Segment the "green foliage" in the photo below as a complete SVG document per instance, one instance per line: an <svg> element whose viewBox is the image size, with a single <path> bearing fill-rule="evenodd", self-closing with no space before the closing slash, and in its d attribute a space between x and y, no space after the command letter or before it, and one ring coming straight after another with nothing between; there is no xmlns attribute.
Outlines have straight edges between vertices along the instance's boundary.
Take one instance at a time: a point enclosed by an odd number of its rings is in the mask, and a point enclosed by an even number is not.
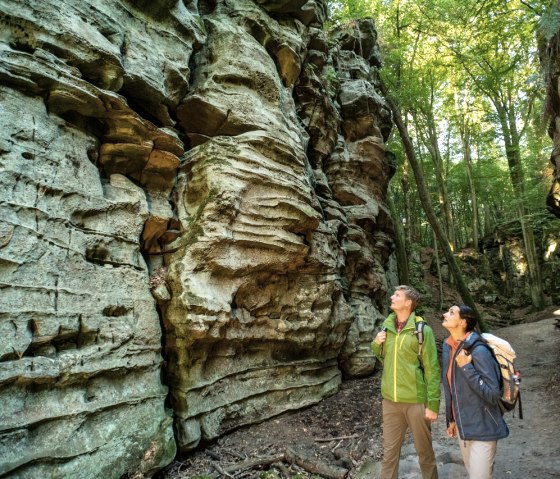
<svg viewBox="0 0 560 479"><path fill-rule="evenodd" d="M512 221L519 217L520 206L529 216L543 210L545 193L550 182L548 160L551 148L542 118L543 88L536 51L536 27L541 27L548 39L560 29L560 17L557 7L538 0L522 6L515 2L467 0L403 0L396 2L373 0L370 8L374 14L385 64L381 74L395 101L399 104L422 165L435 211L442 216L441 187L438 176L442 174L460 247L471 240L474 214L479 218L483 234L492 230L496 222ZM387 146L395 155L400 166L392 182L396 211L405 222L408 239L429 246L433 241L431 231L425 228L426 221L408 171L399 138L393 135ZM478 211L473 211L465 160L465 148L469 149ZM523 183L521 189L513 184L515 161L519 161Z"/></svg>
<svg viewBox="0 0 560 479"><path fill-rule="evenodd" d="M537 25L539 32L547 42L551 40L560 30L560 10L557 4L554 4L547 7L542 14L538 20Z"/></svg>
<svg viewBox="0 0 560 479"><path fill-rule="evenodd" d="M332 0L328 2L329 18L331 23L336 24L346 23L348 20L371 17L373 13L371 0Z"/></svg>
<svg viewBox="0 0 560 479"><path fill-rule="evenodd" d="M331 97L335 97L337 92L340 85L340 81L337 74L336 70L331 66L326 66L323 70L321 74L321 78L328 92Z"/></svg>
<svg viewBox="0 0 560 479"><path fill-rule="evenodd" d="M279 479L280 476L277 473L269 471L264 471L259 474L259 478L262 479Z"/></svg>

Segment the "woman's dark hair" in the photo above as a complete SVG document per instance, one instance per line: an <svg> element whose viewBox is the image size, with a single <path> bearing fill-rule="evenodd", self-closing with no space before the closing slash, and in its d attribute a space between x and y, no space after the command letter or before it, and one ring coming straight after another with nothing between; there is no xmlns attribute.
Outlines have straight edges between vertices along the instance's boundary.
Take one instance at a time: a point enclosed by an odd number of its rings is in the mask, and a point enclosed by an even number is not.
<svg viewBox="0 0 560 479"><path fill-rule="evenodd" d="M469 307L465 305L458 305L460 318L465 319L467 326L466 325L467 332L474 331L476 327L477 323L477 319L473 310Z"/></svg>

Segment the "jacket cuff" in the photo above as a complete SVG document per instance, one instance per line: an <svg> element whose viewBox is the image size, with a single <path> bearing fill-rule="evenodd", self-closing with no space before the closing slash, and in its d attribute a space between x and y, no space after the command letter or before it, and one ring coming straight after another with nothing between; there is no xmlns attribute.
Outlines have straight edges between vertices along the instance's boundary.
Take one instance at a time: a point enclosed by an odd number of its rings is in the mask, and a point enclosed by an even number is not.
<svg viewBox="0 0 560 479"><path fill-rule="evenodd" d="M440 402L438 401L429 401L427 405L427 408L432 411L436 413L439 413L439 408Z"/></svg>

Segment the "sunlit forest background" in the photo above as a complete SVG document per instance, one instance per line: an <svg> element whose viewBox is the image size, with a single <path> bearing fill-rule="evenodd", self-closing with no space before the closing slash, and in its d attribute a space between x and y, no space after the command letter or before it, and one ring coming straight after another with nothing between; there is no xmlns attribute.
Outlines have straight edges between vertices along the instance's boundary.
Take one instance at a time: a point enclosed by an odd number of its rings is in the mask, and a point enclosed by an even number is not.
<svg viewBox="0 0 560 479"><path fill-rule="evenodd" d="M423 0L419 1L348 0L331 4L331 16L333 25L372 16L376 23L384 64L379 75L402 118L402 128L410 140L412 152L403 147L403 134L394 129L388 147L398 166L390 188L389 201L397 226L397 253L400 258L399 273L403 282L408 279L406 254L415 247L439 245L444 250L457 252L468 247L481 250L484 239L501 234L520 234L523 239L533 306L542 308L543 298L538 262L539 239L550 230L558 230L557 220L546 210L545 199L552 180L552 166L549 161L552 143L547 133L549 118L546 96L547 68L539 54L559 29L560 15L557 5L542 1Z"/></svg>

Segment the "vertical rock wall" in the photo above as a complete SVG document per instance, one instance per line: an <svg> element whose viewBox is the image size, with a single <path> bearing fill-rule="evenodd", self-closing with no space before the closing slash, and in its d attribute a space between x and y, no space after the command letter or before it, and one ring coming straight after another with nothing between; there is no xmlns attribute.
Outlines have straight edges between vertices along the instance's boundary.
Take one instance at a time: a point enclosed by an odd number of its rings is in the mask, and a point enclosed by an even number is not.
<svg viewBox="0 0 560 479"><path fill-rule="evenodd" d="M47 1L1 1L0 74L0 284L1 290L0 335L4 338L0 350L0 475L25 478L64 477L99 478L154 471L173 460L176 448L170 415L163 406L168 391L161 379L161 329L159 316L149 286L149 270L143 255L169 229L173 215L169 197L184 148L176 133L164 128L172 125L171 114L188 89L188 63L194 46L204 38L196 20L181 3L149 13L129 2Z"/></svg>
<svg viewBox="0 0 560 479"><path fill-rule="evenodd" d="M242 0L217 4L204 18L208 41L194 57L193 86L177 110L180 125L192 143L179 172L175 203L185 233L171 245L175 252L167 257L171 298L163 308L170 389L180 448L186 450L236 427L313 403L338 389L342 374L362 375L372 371L373 364L369 348L373 327L386 291L384 266L392 246L392 226L383 199L392 170L384 156L384 138L390 127L388 110L374 88L374 67L380 65L371 21L356 22L349 30L334 33L330 41L319 27L324 14L320 5L311 4L315 13L308 26L291 4L280 5Z"/></svg>
<svg viewBox="0 0 560 479"><path fill-rule="evenodd" d="M0 473L12 477L118 477L139 472L149 475L173 459L177 446L184 452L233 428L314 403L337 390L342 375L361 376L374 370L369 344L386 295L385 267L392 248L392 224L383 200L393 168L385 159L384 142L390 130L390 114L375 89L376 69L380 66L373 23L362 20L327 36L323 30L324 3L240 0L219 2L54 0L0 1L1 26L0 61L0 281L1 291L0 330L5 339L0 349Z"/></svg>
<svg viewBox="0 0 560 479"><path fill-rule="evenodd" d="M560 30L553 37L546 41L543 31L538 37L539 49L541 64L544 70L547 92L545 107L545 113L549 120L549 134L553 141L554 147L550 158L553 168L553 175L552 182L546 202L548 208L555 216L560 217ZM560 4L557 3L556 7L560 9ZM550 21L550 17L546 20Z"/></svg>

